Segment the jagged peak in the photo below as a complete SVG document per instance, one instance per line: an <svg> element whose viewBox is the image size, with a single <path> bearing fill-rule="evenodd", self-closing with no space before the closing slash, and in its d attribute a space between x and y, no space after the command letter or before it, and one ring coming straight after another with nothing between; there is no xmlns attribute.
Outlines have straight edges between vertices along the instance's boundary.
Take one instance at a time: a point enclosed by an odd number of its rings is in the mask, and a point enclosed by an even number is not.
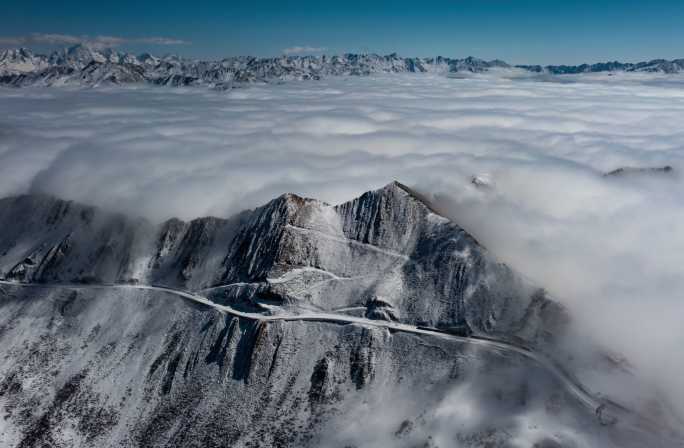
<svg viewBox="0 0 684 448"><path fill-rule="evenodd" d="M33 51L28 48L24 47L15 48L0 50L0 55L7 57L16 57L20 56L29 57L33 57L34 55Z"/></svg>
<svg viewBox="0 0 684 448"><path fill-rule="evenodd" d="M396 180L394 180L377 191L390 192L398 192L406 197L419 203L431 212L440 216L445 217L445 214L439 211L428 197L412 188Z"/></svg>
<svg viewBox="0 0 684 448"><path fill-rule="evenodd" d="M410 202L418 206L419 209L422 208L426 217L430 215L440 217L435 222L447 223L451 226L460 230L470 238L473 243L485 250L485 246L481 243L471 234L456 222L446 213L442 211L434 204L430 198L414 189L396 180L379 189L370 191L353 200L339 206L340 209L348 206L371 195L375 195L379 198L384 197L396 202L393 204L405 204Z"/></svg>
<svg viewBox="0 0 684 448"><path fill-rule="evenodd" d="M268 221L270 226L278 226L295 223L299 216L308 214L312 209L323 208L329 206L327 203L311 198L303 197L293 193L284 193L263 205L249 211L252 216L251 220L253 225L259 226Z"/></svg>
<svg viewBox="0 0 684 448"><path fill-rule="evenodd" d="M307 205L313 205L315 204L323 206L327 206L328 204L317 199L306 197L293 193L284 193L265 204L264 208L270 208L274 206L279 206L283 205L289 207L287 208L295 211Z"/></svg>

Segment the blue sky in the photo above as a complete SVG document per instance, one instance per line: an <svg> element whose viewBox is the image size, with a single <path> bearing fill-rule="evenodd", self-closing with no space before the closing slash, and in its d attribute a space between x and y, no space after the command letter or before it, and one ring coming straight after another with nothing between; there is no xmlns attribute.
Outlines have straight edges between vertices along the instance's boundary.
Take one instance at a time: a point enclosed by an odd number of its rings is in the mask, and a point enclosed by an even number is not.
<svg viewBox="0 0 684 448"><path fill-rule="evenodd" d="M472 55L484 58L499 58L514 63L578 63L617 59L631 61L662 57L669 58L684 57L684 2L671 0L657 2L608 0L544 1L538 0L364 1L352 0L341 2L308 1L286 2L272 0L242 1L117 0L113 2L11 0L3 6L0 18L0 44L6 47L18 41L42 51L50 48L37 35L48 33L80 37L112 36L120 38L119 47L135 51L170 52L199 57L217 57L248 54L260 56L279 55L287 48L306 47L324 49L325 53L359 52L396 53L407 56L430 56L439 55L461 57ZM149 38L161 37L184 42L159 45Z"/></svg>

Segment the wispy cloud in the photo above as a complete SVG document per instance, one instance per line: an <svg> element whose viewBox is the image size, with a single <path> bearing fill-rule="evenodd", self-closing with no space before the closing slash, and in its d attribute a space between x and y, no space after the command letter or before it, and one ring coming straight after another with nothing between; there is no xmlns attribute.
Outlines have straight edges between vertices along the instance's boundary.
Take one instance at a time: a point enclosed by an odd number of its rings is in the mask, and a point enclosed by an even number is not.
<svg viewBox="0 0 684 448"><path fill-rule="evenodd" d="M59 34L43 33L33 33L25 36L20 36L0 37L0 46L7 46L55 45L66 45L85 44L95 48L106 48L117 47L126 44L172 45L183 45L191 43L181 39L155 36L130 38L114 36L106 36L102 35L96 36Z"/></svg>
<svg viewBox="0 0 684 448"><path fill-rule="evenodd" d="M172 38L162 37L147 37L145 38L139 38L134 40L135 42L151 44L156 45L186 45L191 43L185 40Z"/></svg>
<svg viewBox="0 0 684 448"><path fill-rule="evenodd" d="M286 55L296 55L301 54L320 53L326 50L326 47L317 47L311 46L305 45L307 46L295 46L283 49L282 52Z"/></svg>

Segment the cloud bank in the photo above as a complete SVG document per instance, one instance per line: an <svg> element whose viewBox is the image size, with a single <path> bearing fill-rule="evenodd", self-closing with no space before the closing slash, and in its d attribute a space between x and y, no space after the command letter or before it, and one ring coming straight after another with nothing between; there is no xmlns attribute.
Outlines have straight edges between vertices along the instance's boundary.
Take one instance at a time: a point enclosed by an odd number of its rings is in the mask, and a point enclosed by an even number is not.
<svg viewBox="0 0 684 448"><path fill-rule="evenodd" d="M14 47L21 46L44 45L53 45L58 46L84 44L98 49L111 48L127 44L169 45L184 45L191 42L179 39L164 37L148 37L128 38L113 36L94 36L40 33L34 33L24 36L0 37L0 46Z"/></svg>
<svg viewBox="0 0 684 448"><path fill-rule="evenodd" d="M208 214L226 215L260 204L287 191L336 203L397 179L435 197L439 206L486 245L491 251L561 299L576 317L578 330L630 360L634 382L660 388L684 413L684 360L681 355L684 278L684 178L684 133L681 129L684 101L681 80L665 81L654 78L576 78L570 83L537 82L481 77L467 79L406 75L331 79L325 81L254 87L223 93L201 90L143 88L86 90L0 90L0 197L34 190L145 216L156 221L176 215L186 219ZM580 374L597 390L610 392L628 401L636 399L641 386L604 377L587 364ZM644 167L673 165L670 175L632 174L607 178L601 175L618 167ZM473 185L474 176L487 185Z"/></svg>
<svg viewBox="0 0 684 448"><path fill-rule="evenodd" d="M305 45L307 46L295 46L286 48L282 50L284 55L294 55L305 54L320 53L325 51L327 49L324 47L317 47L311 46Z"/></svg>

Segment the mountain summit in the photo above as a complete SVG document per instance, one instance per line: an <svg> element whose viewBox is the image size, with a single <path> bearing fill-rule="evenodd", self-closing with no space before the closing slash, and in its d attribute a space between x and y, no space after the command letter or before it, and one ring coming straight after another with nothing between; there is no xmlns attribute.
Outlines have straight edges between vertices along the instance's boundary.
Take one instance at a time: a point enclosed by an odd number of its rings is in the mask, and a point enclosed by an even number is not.
<svg viewBox="0 0 684 448"><path fill-rule="evenodd" d="M0 200L0 223L7 231L0 235L0 269L8 279L24 282L59 283L129 283L160 284L194 290L213 288L212 298L218 302L257 309L264 300L325 311L363 306L380 296L401 322L446 327L464 323L478 332L523 335L534 340L551 335L545 318L555 322L563 314L558 306L555 317L544 301L538 301L535 288L518 278L509 268L493 259L471 235L443 216L438 215L422 196L396 181L337 206L291 194L282 195L263 206L228 219L202 217L186 223L173 218L159 225L44 196L24 196Z"/></svg>

